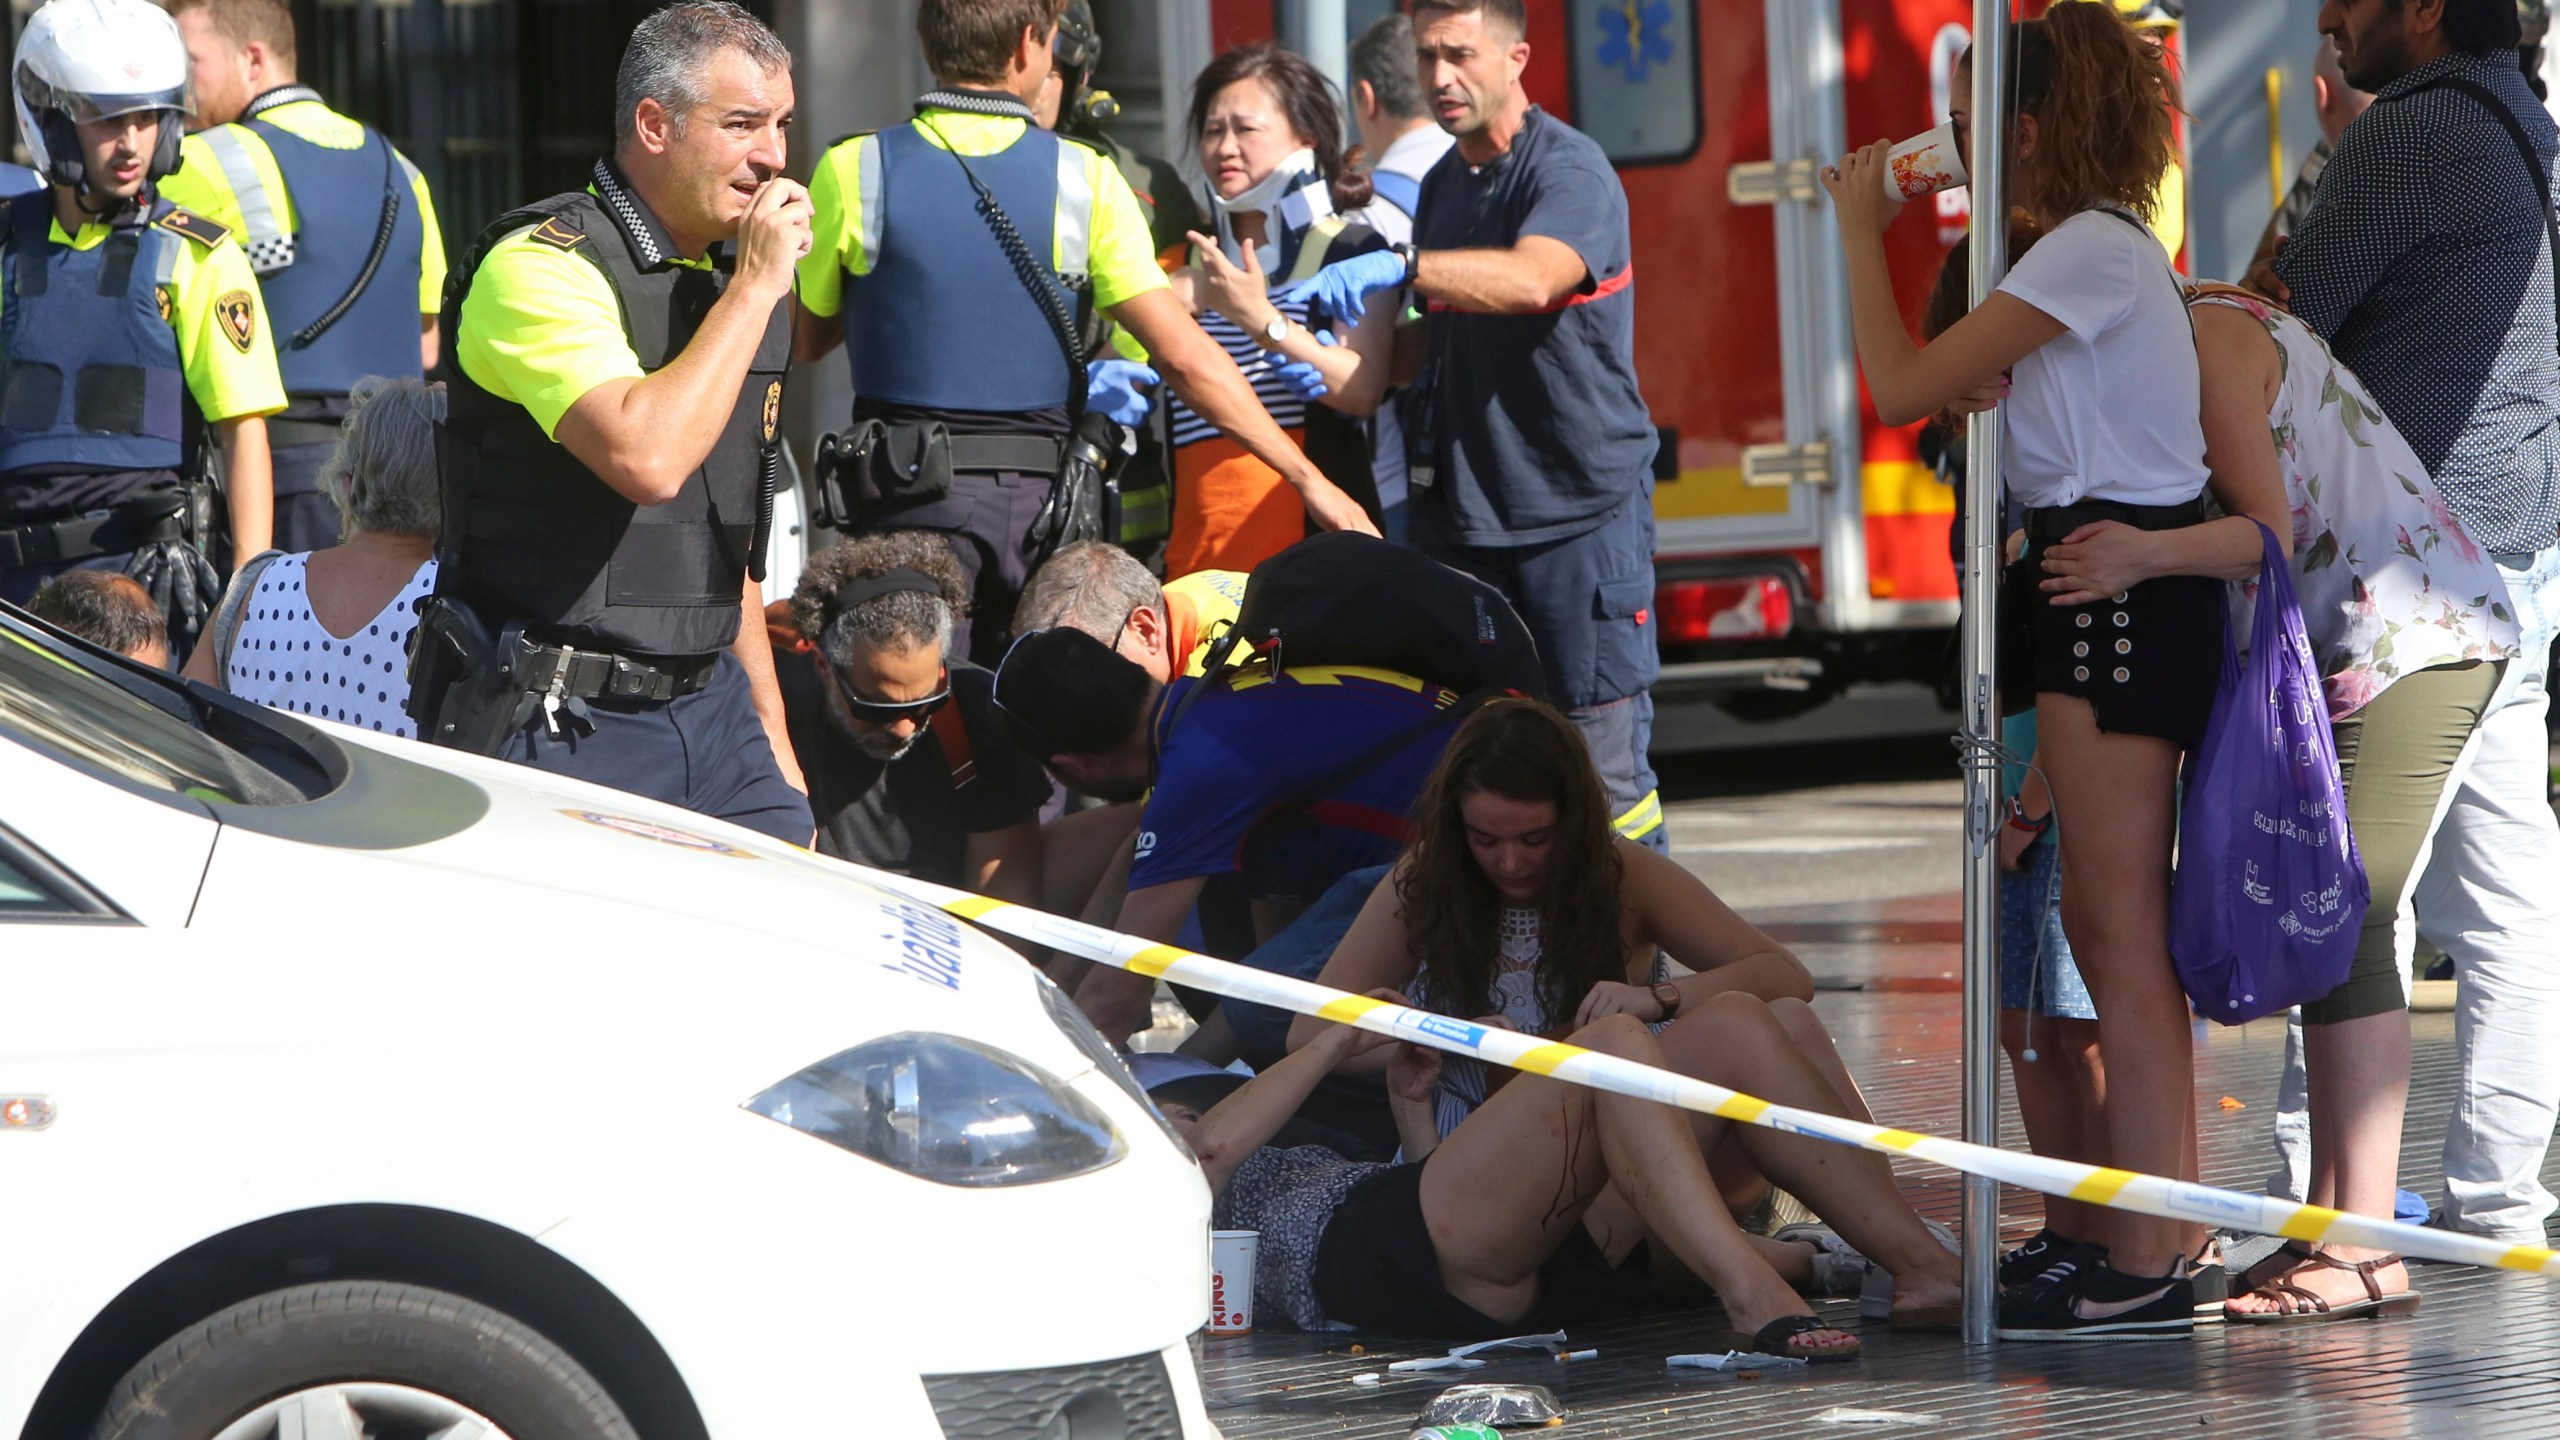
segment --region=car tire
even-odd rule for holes
[[[276,1432],[250,1419],[270,1406],[345,1403],[359,1411],[376,1401],[449,1405],[482,1418],[511,1440],[639,1440],[609,1393],[573,1357],[539,1333],[502,1313],[448,1292],[388,1282],[341,1281],[280,1290],[237,1304],[166,1340],[115,1385],[90,1440],[211,1440]],[[369,1414],[347,1433],[375,1434]]]

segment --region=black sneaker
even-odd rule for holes
[[[2001,1257],[1997,1271],[1998,1285],[2005,1291],[2021,1286],[2043,1274],[2046,1269],[2072,1252],[2086,1247],[2084,1243],[2065,1238],[2047,1227]]]
[[[2128,1276],[2111,1268],[2101,1255],[2057,1263],[2035,1282],[2003,1295],[1997,1314],[1996,1335],[2005,1340],[2067,1341],[2177,1339],[2191,1337],[2195,1326],[2195,1288],[2184,1259],[2167,1277]]]

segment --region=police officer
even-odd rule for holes
[[[919,100],[914,122],[842,142],[823,158],[811,182],[817,244],[800,268],[797,355],[811,362],[846,344],[855,391],[853,456],[841,474],[866,526],[928,529],[948,535],[973,588],[974,654],[987,665],[1000,656],[1015,599],[1042,550],[1034,522],[1042,521],[1089,378],[1075,315],[1088,303],[1128,330],[1193,409],[1290,482],[1319,525],[1375,531],[1359,504],[1328,480],[1271,420],[1238,368],[1172,295],[1140,206],[1117,168],[1097,152],[1037,128],[1032,104],[1051,72],[1057,0],[922,0],[916,28],[939,88]]]
[[[154,188],[176,166],[188,96],[187,60],[174,22],[149,0],[57,0],[31,15],[18,46],[14,97],[21,135],[48,188],[0,204],[0,350],[8,361],[0,421],[0,598],[23,604],[46,578],[72,568],[120,569],[142,581],[167,612],[173,645],[183,650],[220,594],[220,575],[198,547],[212,545],[210,508],[195,478],[207,423],[220,449],[235,559],[267,548],[272,496],[264,418],[286,404],[262,306],[247,259],[224,227],[170,204]]]
[[[351,387],[363,376],[416,377],[435,366],[437,317],[444,275],[443,244],[424,178],[380,133],[330,109],[314,89],[296,82],[296,32],[284,0],[170,0],[193,67],[196,131],[182,146],[183,167],[162,186],[170,200],[230,228],[246,249],[272,319],[289,406],[269,424],[275,475],[275,546],[292,552],[327,548],[340,539],[338,511],[317,491],[318,471],[333,447]]]
[[[442,319],[456,361],[442,446],[444,521],[437,595],[429,603],[413,668],[412,712],[424,737],[666,800],[804,845],[813,835],[775,684],[759,581],[776,471],[776,429],[791,340],[782,303],[809,240],[807,192],[781,175],[794,108],[789,52],[763,23],[730,0],[682,0],[641,21],[619,66],[615,155],[595,165],[589,190],[547,198],[494,221],[459,268]]]

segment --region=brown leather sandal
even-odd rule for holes
[[[2310,1262],[2314,1253],[2307,1243],[2299,1240],[2289,1240],[2229,1279],[2229,1295],[2234,1298],[2253,1292]]]
[[[2301,1253],[2304,1263],[2282,1273],[2290,1276],[2312,1266],[2355,1273],[2367,1293],[2364,1300],[2335,1304],[2285,1278],[2271,1278],[2253,1286],[2250,1293],[2287,1298],[2297,1309],[2257,1313],[2226,1309],[2225,1318],[2228,1324],[2276,1326],[2325,1323],[2362,1318],[2382,1318],[2415,1314],[2424,1297],[2413,1290],[2385,1295],[2374,1273],[2404,1260],[2400,1255],[2385,1255],[2366,1262],[2348,1262],[2306,1247]]]

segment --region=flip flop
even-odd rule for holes
[[[1773,1320],[1753,1334],[1728,1329],[1719,1333],[1712,1343],[1727,1350],[1803,1360],[1809,1364],[1839,1363],[1857,1359],[1862,1349],[1853,1335],[1848,1345],[1819,1350],[1795,1348],[1790,1342],[1811,1331],[1840,1329],[1812,1315],[1794,1315]]]
[[[2311,1266],[2351,1272],[2362,1282],[2367,1299],[2336,1304],[2282,1277],[2262,1282],[2252,1293],[2284,1297],[2294,1302],[2298,1308],[2281,1312],[2224,1311],[2227,1325],[2283,1326],[2326,1323],[2365,1318],[2383,1318],[2412,1315],[2421,1307],[2423,1295],[2413,1290],[2384,1294],[2374,1272],[2404,1261],[2400,1255],[2386,1255],[2367,1262],[2347,1262],[2311,1249],[2304,1252],[2306,1264],[2286,1272],[2289,1276]]]

